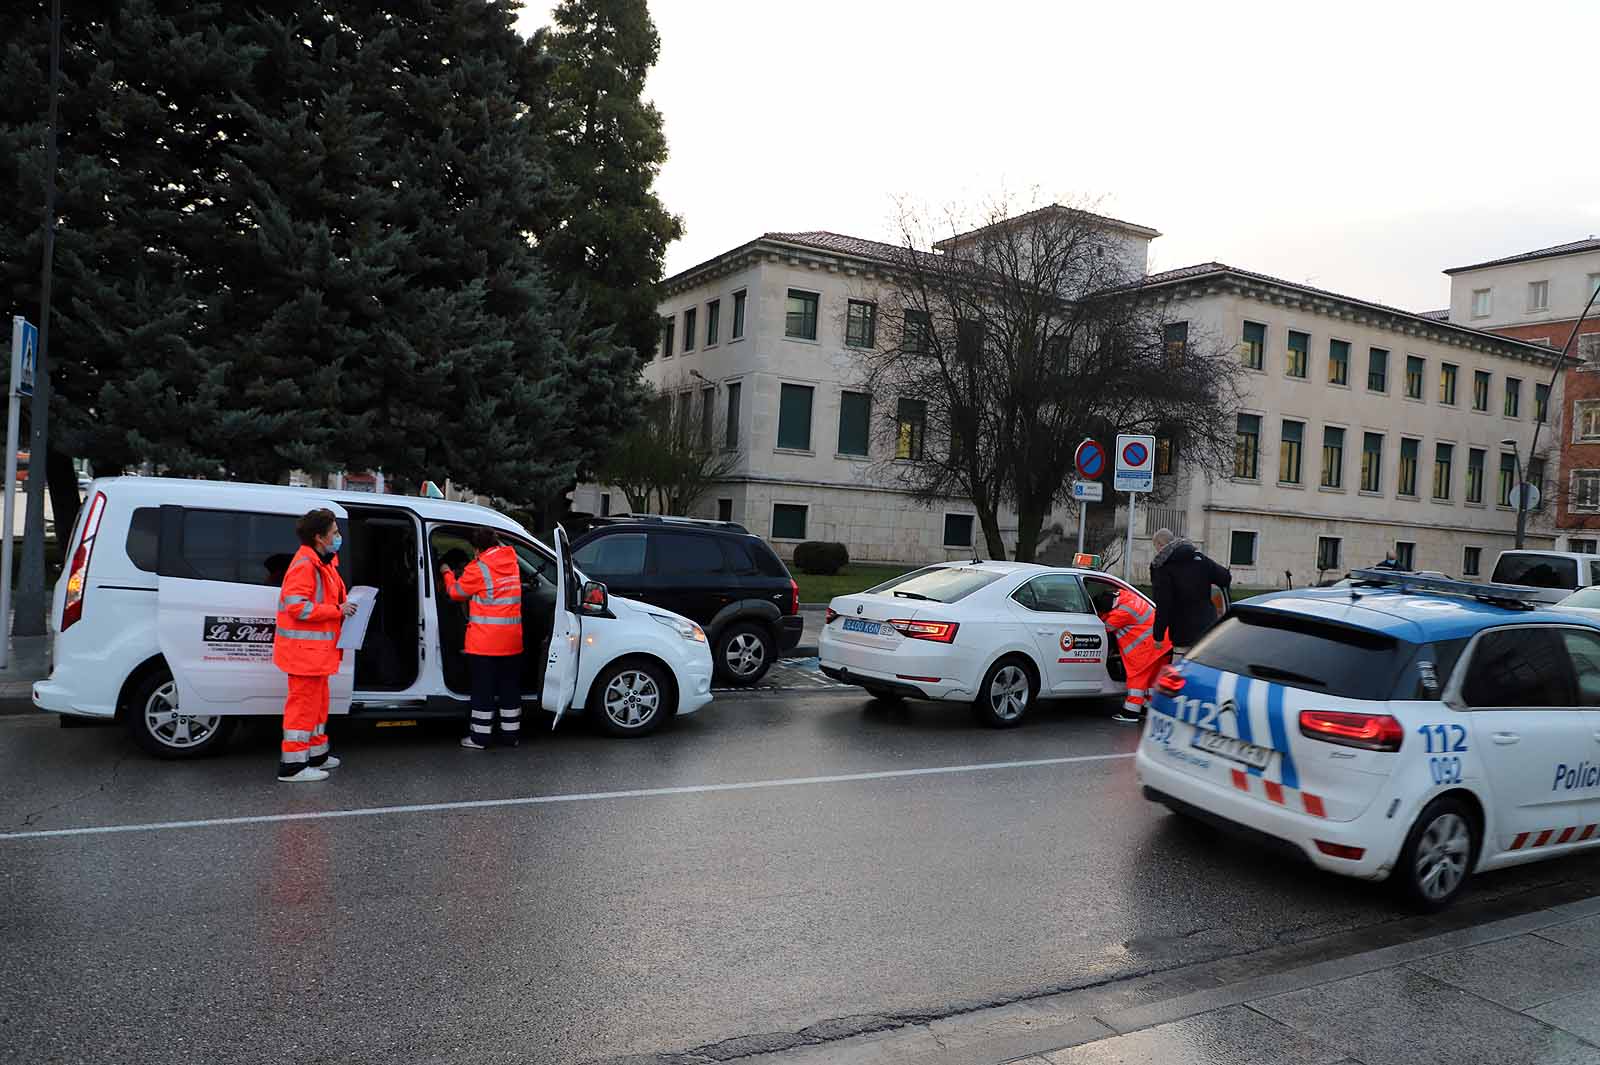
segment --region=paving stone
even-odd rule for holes
[[[1523,935],[1417,961],[1410,966],[1419,972],[1515,1010],[1525,1010],[1600,983],[1600,956],[1535,935]]]
[[[1574,921],[1539,931],[1540,936],[1571,947],[1600,955],[1600,916],[1596,916]]]
[[[1053,1065],[1198,1065],[1332,1065],[1345,1059],[1346,1052],[1294,1031],[1241,1005],[1171,1023],[1047,1054],[1044,1058]]]
[[[1574,1034],[1590,1042],[1600,1044],[1600,987],[1594,987],[1526,1011],[1529,1016]]]

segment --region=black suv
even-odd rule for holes
[[[574,540],[572,556],[586,577],[605,583],[612,594],[662,607],[698,622],[706,630],[718,676],[726,683],[749,685],[761,680],[776,658],[798,645],[803,628],[797,585],[779,556],[761,539],[734,523],[670,517],[622,517],[606,519]]]

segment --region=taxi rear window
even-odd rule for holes
[[[1414,658],[1416,646],[1384,634],[1266,610],[1240,610],[1223,620],[1199,641],[1188,656],[1197,663],[1244,676],[1337,697],[1379,701],[1393,698],[1402,673]]]
[[[947,603],[954,603],[1000,579],[1003,574],[977,569],[957,567],[929,567],[890,580],[867,590],[867,594],[893,594],[901,597]]]

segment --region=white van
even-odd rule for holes
[[[474,527],[490,527],[514,548],[522,567],[525,639],[523,692],[550,712],[585,711],[613,736],[648,734],[670,716],[691,713],[711,701],[712,658],[701,627],[669,611],[614,597],[575,571],[562,529],[548,549],[512,520],[487,508],[432,499],[249,484],[132,477],[94,481],[69,545],[67,568],[56,588],[52,617],[56,635],[51,675],[33,686],[33,703],[43,710],[92,718],[121,718],[144,749],[163,757],[193,757],[219,748],[241,715],[281,715],[287,681],[271,661],[278,588],[299,543],[294,524],[305,512],[322,506],[336,513],[343,536],[340,566],[346,584],[375,586],[380,592],[362,649],[345,655],[341,671],[331,679],[331,714],[396,718],[465,716],[470,685],[464,653],[465,613],[437,584],[442,563],[462,564],[472,553],[467,536]]]
[[[1491,583],[1514,585],[1538,590],[1538,601],[1551,604],[1561,601],[1575,590],[1600,583],[1600,555],[1566,551],[1517,549],[1501,551],[1491,576]]]

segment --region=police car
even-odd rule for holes
[[[1442,908],[1459,894],[1470,874],[1600,847],[1600,622],[1540,608],[1535,590],[1363,569],[1352,587],[1285,591],[1241,602],[1180,661],[1159,675],[1135,763],[1146,797],[1192,817],[1235,827],[1329,871],[1371,880],[1390,879],[1424,909]]]
[[[909,698],[971,702],[980,722],[999,728],[1019,725],[1038,697],[1092,697],[1123,693],[1125,677],[1115,645],[1096,611],[1096,603],[1112,601],[1125,588],[1153,606],[1127,583],[1097,571],[1010,562],[975,561],[937,564],[895,578],[859,594],[836,597],[829,605],[819,640],[820,669],[826,676],[859,686],[878,698]]]

